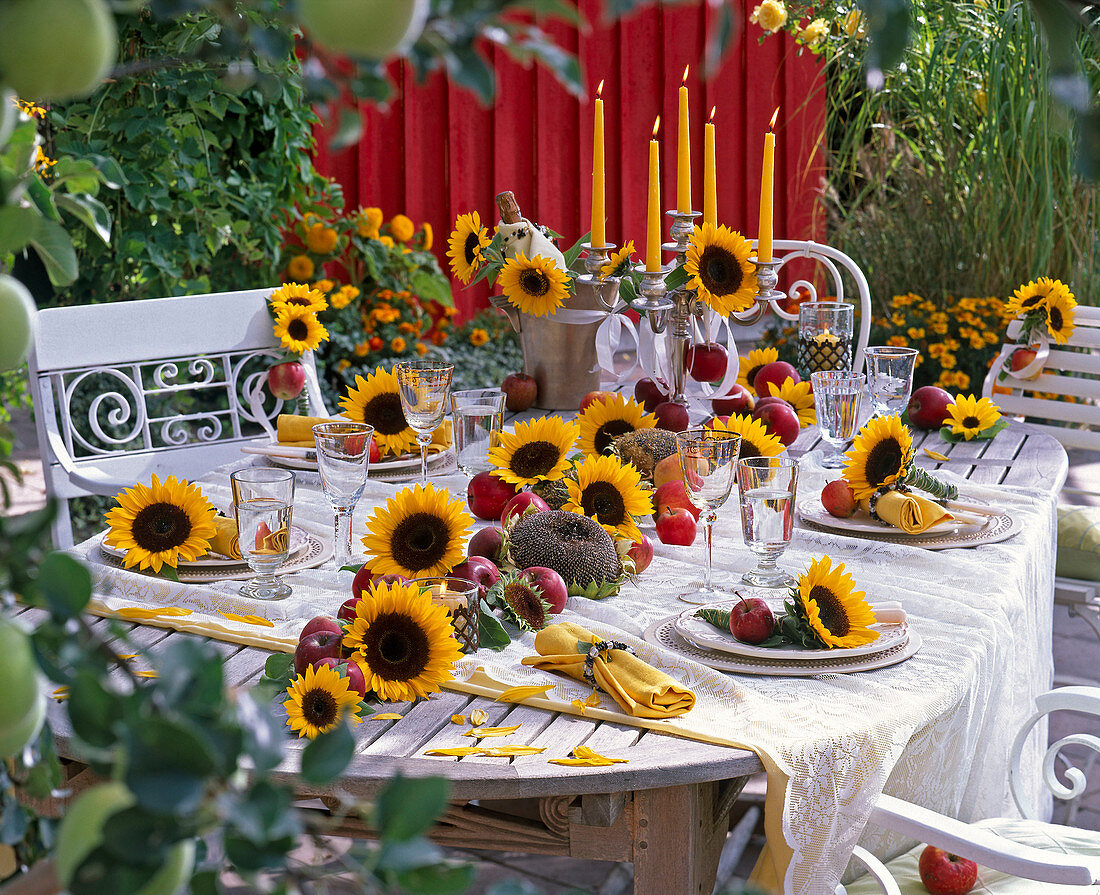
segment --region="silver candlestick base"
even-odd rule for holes
[[[601,305],[609,311],[614,311],[618,303],[618,295],[619,277],[599,278],[599,271],[608,261],[617,248],[615,244],[608,243],[601,246],[593,246],[589,243],[583,243],[581,248],[587,251],[584,262],[587,273],[577,276],[575,282],[577,286],[591,289]]]
[[[732,319],[740,325],[752,325],[761,319],[765,313],[770,303],[787,297],[784,293],[775,288],[778,282],[778,270],[784,261],[775,259],[767,261],[761,261],[756,255],[750,256],[749,261],[756,267],[757,285],[756,301],[753,308],[743,314],[734,315]]]
[[[644,264],[638,264],[635,269],[641,273],[642,279],[640,290],[642,296],[632,301],[632,306],[639,314],[647,317],[654,333],[662,333],[667,326],[669,314],[674,306],[674,302],[668,298],[664,280],[674,266],[662,266],[659,270],[653,271],[646,270]]]

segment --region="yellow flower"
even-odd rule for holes
[[[388,499],[385,507],[379,506],[367,521],[367,534],[362,540],[368,558],[367,565],[376,575],[399,574],[410,578],[446,575],[462,560],[467,536],[474,520],[464,511],[464,501],[459,498],[452,499],[448,490],[418,484],[398,491],[395,496]]]
[[[384,217],[380,208],[374,207],[363,208],[361,207],[355,215],[355,221],[358,235],[363,238],[377,239]]]
[[[751,244],[738,233],[725,226],[715,227],[709,224],[694,228],[687,254],[685,268],[691,287],[697,290],[699,297],[718,314],[724,317],[747,309],[753,305],[757,287],[755,268],[748,260],[751,253]],[[764,0],[766,4],[776,0]]]
[[[904,347],[908,345],[907,340],[904,336],[894,335],[887,338],[887,344],[893,346]]]
[[[798,416],[801,428],[816,424],[815,402],[810,381],[795,383],[791,377],[787,377],[781,385],[768,382],[768,389],[771,395],[783,399],[793,406]]]
[[[349,679],[340,676],[336,670],[326,665],[309,664],[304,675],[299,675],[286,691],[289,697],[283,704],[287,712],[287,725],[301,736],[313,739],[319,734],[327,732],[342,723],[346,712],[358,724],[362,719],[357,716],[361,705],[359,692],[350,689]]]
[[[538,255],[530,259],[520,252],[516,257],[506,260],[497,280],[497,284],[510,303],[520,311],[538,317],[548,316],[562,306],[568,293],[568,275],[558,268],[553,259]]]
[[[951,353],[943,353],[940,358],[941,367],[946,370],[954,369],[957,363],[957,359],[955,355]]]
[[[349,386],[346,396],[340,401],[345,417],[353,421],[367,423],[375,428],[374,437],[381,453],[398,456],[411,450],[416,444],[415,432],[408,425],[401,404],[397,380],[393,373],[380,366],[365,379],[357,374],[354,388]]]
[[[336,248],[338,241],[338,235],[336,230],[318,222],[309,226],[305,238],[307,248],[316,254],[323,255],[330,254]]]
[[[600,267],[598,279],[603,280],[609,277],[621,277],[629,270],[635,249],[632,239],[621,249],[610,256],[607,262]]]
[[[877,622],[874,613],[867,601],[865,592],[855,592],[855,582],[851,575],[845,573],[844,563],[833,569],[830,557],[824,556],[812,562],[808,570],[798,578],[797,598],[811,628],[826,648],[850,648],[873,642],[880,634],[869,627]]]
[[[434,241],[433,227],[426,221],[422,223],[422,231],[421,248],[423,251],[427,251],[431,249]]]
[[[587,456],[610,453],[610,447],[615,438],[634,430],[656,428],[657,418],[643,409],[634,399],[626,397],[621,393],[617,393],[612,397],[595,401],[583,410],[578,417],[579,433],[578,448]]]
[[[739,368],[737,383],[746,388],[751,394],[756,395],[753,383],[755,377],[762,367],[779,359],[778,352],[775,348],[766,348],[762,349],[754,349],[746,356],[741,356],[738,360]]]
[[[925,329],[920,327],[908,327],[907,334],[911,340],[917,340],[925,338]]]
[[[1052,291],[1048,297],[1046,307],[1046,325],[1049,333],[1056,343],[1065,344],[1075,329],[1074,317],[1077,304],[1072,293],[1060,281],[1055,281],[1056,285],[1062,287]]]
[[[716,417],[707,423],[709,427],[719,431],[727,431],[742,436],[737,459],[745,459],[755,457],[774,457],[786,450],[781,440],[775,435],[771,434],[764,423],[747,415],[733,414],[724,422]]]
[[[487,228],[482,226],[479,213],[475,211],[457,216],[454,230],[450,235],[447,255],[452,273],[465,284],[469,282],[483,262],[482,250],[491,243]]]
[[[321,343],[329,338],[328,332],[313,313],[301,308],[286,305],[277,311],[273,333],[280,338],[283,347],[289,352],[299,354],[316,349]]]
[[[342,373],[351,367],[351,362],[345,358],[341,358],[337,363],[337,370]]]
[[[404,351],[406,347],[406,340],[399,336],[392,339],[390,345],[391,352],[400,353]]]
[[[947,411],[951,421],[951,431],[955,434],[961,434],[968,441],[981,432],[996,424],[1000,418],[1000,408],[985,397],[979,399],[974,395],[967,396],[959,395],[952,404],[948,404]]]
[[[578,438],[578,423],[568,423],[559,417],[543,417],[516,424],[513,433],[501,432],[497,446],[489,448],[488,459],[494,467],[493,473],[505,481],[520,486],[532,485],[543,479],[554,480],[562,478],[569,467],[568,455]]]
[[[866,21],[862,13],[859,9],[853,8],[846,15],[843,21],[843,27],[846,34],[850,37],[857,39],[862,39],[866,37],[867,31]]]
[[[163,483],[153,474],[149,487],[140,483],[115,495],[118,505],[105,515],[110,529],[104,540],[108,545],[127,552],[122,562],[125,568],[151,569],[158,574],[165,563],[175,569],[179,560],[191,561],[208,552],[210,540],[215,534],[214,518],[217,511],[197,486],[169,475]]]
[[[388,248],[394,248],[395,246],[394,240],[388,235],[384,235],[379,237],[378,241]]]
[[[964,389],[968,388],[970,384],[970,378],[968,374],[958,370],[946,370],[941,373],[936,384],[943,388],[954,388]]]
[[[348,306],[354,298],[358,296],[359,291],[356,287],[348,286],[344,286],[331,296],[331,304],[334,309],[342,309]]]
[[[640,474],[631,462],[625,465],[615,456],[588,456],[577,468],[575,481],[571,478],[565,480],[569,496],[562,509],[594,518],[612,536],[626,537],[635,542],[641,541],[641,534],[634,517],[653,514],[653,505],[649,492],[642,487]]]
[[[429,350],[428,346],[422,342],[417,342],[415,346],[416,353],[421,357],[425,356]]]
[[[811,47],[815,46],[825,39],[828,34],[828,25],[823,18],[815,18],[799,31],[798,36],[798,40],[804,44]]]
[[[844,475],[857,501],[871,497],[877,489],[894,484],[905,477],[914,455],[911,433],[895,413],[889,416],[873,418],[860,430],[855,439],[851,450],[846,453],[847,458]]]
[[[371,349],[368,341],[361,341],[355,345],[354,352],[358,357],[364,357],[370,353]]]
[[[787,19],[787,10],[782,0],[765,0],[755,7],[749,21],[759,25],[764,31],[774,32],[783,27]]]
[[[57,160],[51,158],[45,154],[40,146],[36,146],[35,151],[34,167],[37,173],[42,174],[46,174],[50,168],[57,164]]]
[[[484,329],[480,328],[476,328],[471,331],[469,339],[472,345],[479,346],[486,344],[489,340],[489,333]]]
[[[313,262],[307,255],[297,255],[292,258],[287,266],[287,272],[291,280],[302,281],[311,279],[315,271],[315,267]]]
[[[312,287],[313,289],[322,293],[326,294],[334,288],[335,284],[331,279],[322,279],[315,282]]]
[[[403,214],[398,214],[391,219],[389,226],[394,239],[399,242],[407,242],[412,238],[415,232],[415,226],[410,218]]]
[[[376,585],[356,604],[356,614],[349,625],[343,641],[363,669],[366,686],[387,701],[415,700],[439,691],[442,684],[453,679],[453,667],[462,654],[455,637],[449,614],[444,606],[433,604],[429,592],[410,582]]]
[[[284,308],[292,307],[313,314],[319,313],[328,307],[328,303],[322,293],[303,284],[295,283],[287,283],[273,291],[269,299],[273,310],[276,314]]]

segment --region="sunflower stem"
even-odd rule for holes
[[[958,490],[956,486],[941,481],[930,475],[924,470],[914,466],[910,470],[904,479],[904,483],[930,493],[938,499],[952,500],[958,498]]]

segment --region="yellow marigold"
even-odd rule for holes
[[[957,364],[957,359],[955,355],[951,353],[943,353],[940,358],[941,366],[946,370],[954,369]]]
[[[485,329],[479,328],[475,328],[471,333],[469,339],[472,345],[477,346],[483,345],[489,341],[489,334]]]
[[[900,313],[896,313],[891,316],[890,321],[892,325],[898,327],[905,326],[907,322],[905,315]]]
[[[309,226],[305,238],[306,246],[314,253],[323,255],[332,253],[338,244],[338,235],[336,230],[318,222]]]
[[[984,341],[988,344],[995,344],[999,341],[999,337],[997,333],[990,331],[986,331],[983,335]]]
[[[415,349],[417,354],[422,357],[426,355],[429,350],[427,345],[422,342],[416,342]]]
[[[371,348],[367,341],[363,341],[356,344],[354,351],[357,356],[363,357],[370,353]]]
[[[395,240],[401,242],[407,242],[412,238],[415,232],[415,226],[410,218],[403,214],[397,214],[390,220],[390,230]]]
[[[949,338],[943,342],[950,351],[957,351],[961,346],[957,340],[953,338]]]
[[[395,244],[393,239],[390,236],[384,235],[379,237],[379,241],[384,245],[389,248],[394,248]]]
[[[391,350],[395,353],[400,353],[404,351],[406,347],[406,340],[399,336],[391,339],[390,346]]]
[[[338,360],[337,367],[338,372],[342,372],[346,370],[351,367],[351,362],[345,358]]]
[[[438,346],[443,344],[447,339],[447,333],[442,331],[437,331],[431,335],[431,340],[433,344]]]
[[[315,266],[312,260],[306,255],[297,255],[292,258],[287,266],[288,278],[295,281],[305,281],[311,279],[315,271]]]
[[[923,339],[925,336],[925,328],[909,327],[907,331],[909,338],[914,340]]]
[[[48,172],[49,168],[57,164],[56,160],[51,158],[45,154],[40,146],[37,146],[35,152],[34,166],[37,173],[44,174]]]
[[[970,383],[970,376],[959,370],[943,371],[940,376],[936,384],[943,388],[949,388],[953,387],[961,389],[965,389],[969,387]]]
[[[749,21],[759,25],[764,31],[774,32],[783,27],[787,19],[787,10],[782,0],[765,0],[755,7]]]
[[[804,44],[811,47],[815,46],[825,39],[828,33],[828,25],[823,18],[816,18],[810,22],[799,31],[798,36],[798,40]]]
[[[897,335],[888,337],[886,344],[890,346],[907,347],[908,341],[905,336]]]
[[[399,332],[406,334],[411,334],[415,332],[416,328],[413,324],[407,322],[403,322],[398,326]]]
[[[947,333],[948,327],[946,323],[939,322],[931,324],[931,328],[933,332],[939,335],[943,335]]]
[[[330,305],[336,309],[341,309],[346,307],[354,297],[343,289],[341,289],[331,296]]]
[[[846,34],[850,37],[857,39],[862,39],[866,37],[867,29],[865,18],[860,10],[853,8],[846,15],[843,21],[843,27]]]
[[[313,284],[312,288],[323,293],[328,293],[334,288],[335,284],[331,279],[320,279]]]
[[[457,308],[449,306],[443,308],[443,313],[445,317],[449,319],[454,317],[458,313]]]

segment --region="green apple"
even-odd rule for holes
[[[117,57],[117,34],[113,17],[103,0],[4,0],[0,5],[0,82],[13,88],[20,97],[29,101],[61,100],[88,94],[98,86],[111,69]]]
[[[133,805],[137,799],[122,782],[107,782],[88,789],[77,797],[66,812],[58,831],[54,858],[58,878],[67,888],[81,862],[103,841],[103,827],[111,816]],[[138,895],[175,895],[190,878],[194,865],[195,852],[194,841],[187,839],[172,847],[165,862],[148,883],[139,891]]]
[[[380,60],[404,54],[420,35],[430,10],[430,0],[299,0],[298,7],[302,25],[311,38],[328,49],[340,53]]]
[[[0,274],[0,371],[13,369],[22,365],[29,353],[33,340],[36,308],[30,293],[20,281],[8,275]]]

